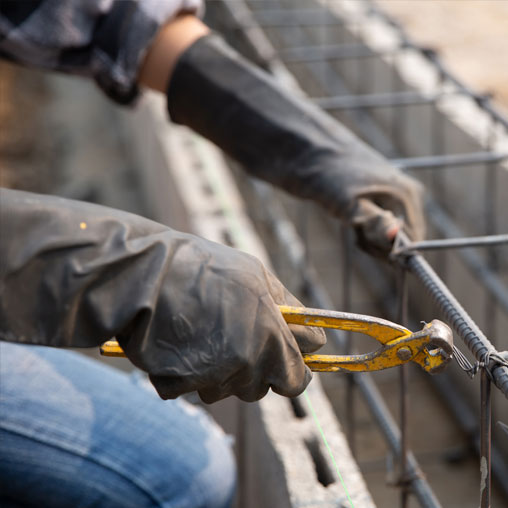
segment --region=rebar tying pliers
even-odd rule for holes
[[[331,355],[303,354],[304,362],[312,371],[325,372],[336,372],[340,371],[355,372],[375,371],[393,367],[412,361],[420,365],[426,372],[433,374],[442,371],[451,360],[453,351],[453,337],[451,329],[443,322],[436,320],[424,325],[423,329],[414,333],[402,326],[380,318],[352,313],[297,307],[279,306],[285,321],[290,324],[338,329],[366,334],[372,337],[383,345],[372,353],[348,355]],[[100,350],[104,356],[124,357],[126,355],[116,340],[110,340],[103,344]]]

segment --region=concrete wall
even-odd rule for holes
[[[167,122],[163,99],[149,94],[136,111],[125,118],[132,132],[131,150],[140,167],[144,168],[144,184],[147,196],[151,196],[152,216],[174,227],[198,234],[212,240],[239,248],[253,254],[270,266],[270,260],[246,213],[242,199],[219,151],[206,141],[182,127],[172,126]],[[308,506],[334,507],[350,505],[335,467],[305,400],[301,397],[292,401],[270,392],[260,403],[247,404],[231,398],[208,408],[229,433],[235,435],[240,478],[240,486],[237,504],[243,508],[272,507],[276,508]],[[307,394],[317,414],[349,494],[355,506],[370,507],[374,506],[358,468],[350,453],[345,437],[316,376],[307,390]]]

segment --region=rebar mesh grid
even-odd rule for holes
[[[310,93],[312,99],[329,112],[344,114],[341,118],[366,140],[404,170],[430,170],[434,172],[428,179],[439,190],[443,169],[479,165],[484,168],[485,205],[484,238],[464,239],[462,231],[436,197],[429,197],[427,205],[428,219],[435,231],[445,239],[432,245],[439,248],[471,247],[480,243],[506,243],[506,235],[497,235],[499,228],[496,211],[499,204],[494,200],[499,165],[508,159],[508,153],[495,149],[494,139],[500,130],[505,136],[508,131],[508,121],[491,103],[488,96],[476,93],[454,76],[441,62],[437,53],[414,43],[397,23],[369,1],[361,2],[367,15],[377,18],[395,30],[398,40],[380,50],[346,38],[315,40],[309,34],[309,27],[337,28],[354,26],[361,20],[342,18],[328,7],[333,2],[317,1],[287,2],[283,0],[217,0],[225,7],[241,44],[247,45],[251,57],[298,93],[304,93],[299,78],[288,69],[298,67],[300,76],[309,75],[310,87],[322,93]],[[406,325],[408,312],[407,272],[411,272],[427,291],[476,360],[469,372],[481,370],[481,407],[480,438],[472,436],[481,456],[481,508],[490,506],[490,466],[500,478],[506,478],[507,467],[501,454],[491,448],[491,382],[508,399],[508,376],[507,357],[496,349],[489,339],[496,329],[497,311],[508,312],[508,290],[498,276],[499,253],[493,248],[484,256],[470,249],[460,251],[461,259],[488,294],[486,313],[490,312],[487,334],[480,329],[429,263],[405,238],[401,236],[392,259],[398,267],[397,288],[385,304],[396,307],[399,321]],[[451,96],[467,97],[489,116],[489,141],[484,151],[445,154],[442,121],[436,114],[433,122],[432,155],[406,157],[396,142],[406,124],[409,107],[437,104]],[[359,389],[367,403],[391,450],[400,460],[399,486],[401,490],[401,506],[407,506],[410,494],[414,494],[423,507],[441,506],[421,470],[408,444],[407,414],[408,410],[407,368],[400,371],[400,431],[394,422],[371,377],[365,374],[349,376],[347,399],[353,404],[353,390]],[[269,188],[258,182],[248,182],[263,213],[261,217],[286,253],[286,260],[300,277],[299,283],[301,291],[313,305],[333,309],[333,304],[305,253],[305,247]],[[400,89],[398,77],[394,71],[391,90],[381,93],[356,93],[372,75],[371,65],[374,57],[395,61],[408,50],[417,52],[432,64],[438,77],[434,91],[427,93]],[[448,380],[435,381],[460,418],[470,422],[472,417],[465,409],[459,395]],[[347,305],[351,288],[349,273],[351,239],[346,232],[342,232],[344,256],[343,302]],[[353,94],[334,64],[346,61],[358,67],[359,85]],[[372,110],[387,109],[394,119],[390,133],[382,128]],[[344,424],[354,452],[354,413],[352,409]],[[332,334],[337,346],[346,351],[352,347],[349,337],[337,332]],[[365,270],[382,277],[378,268],[373,263],[364,265]],[[277,51],[272,39],[281,41],[281,50]]]

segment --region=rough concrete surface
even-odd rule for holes
[[[311,413],[302,397],[292,401],[269,392],[258,404],[244,404],[235,399],[211,407],[211,412],[225,428],[236,436],[236,448],[240,471],[240,488],[236,505],[242,508],[274,507],[281,508],[319,507],[332,508],[350,506],[350,502]],[[138,156],[144,158],[145,166],[155,173],[146,175],[152,189],[151,195],[155,196],[162,183],[156,181],[169,171],[173,186],[182,201],[181,213],[186,215],[189,229],[209,239],[234,246],[253,254],[270,266],[270,260],[246,213],[245,206],[220,152],[208,142],[183,127],[171,126],[165,121],[161,98],[149,95],[135,115],[135,122],[131,124],[135,146],[144,133],[151,132],[159,144],[149,151],[139,151]],[[317,377],[306,390],[315,409],[354,506],[372,508],[374,504],[359,470],[349,450],[346,439]],[[167,216],[163,208],[168,205],[162,198],[157,205],[156,216]],[[167,163],[161,163],[159,151]]]

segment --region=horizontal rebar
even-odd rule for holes
[[[403,247],[398,248],[394,250],[393,254],[398,255],[406,252],[415,251],[451,249],[477,247],[487,247],[508,244],[508,234],[502,234],[498,235],[492,235],[472,237],[438,239],[432,240],[428,240],[417,242],[412,242]]]
[[[328,97],[312,98],[313,102],[325,110],[333,110],[363,108],[390,107],[433,104],[440,99],[452,95],[447,92],[424,95],[418,92],[408,91],[403,91],[399,92],[393,92],[357,95],[344,95]]]
[[[484,152],[469,152],[471,153],[441,155],[417,157],[390,159],[391,164],[402,169],[426,169],[484,164],[497,163],[502,161],[508,159],[508,153]]]
[[[266,10],[258,10],[253,12],[257,25],[266,28],[291,27],[308,26],[335,25],[339,26],[343,24],[343,21],[320,9],[297,9],[289,11],[282,9],[268,9]]]
[[[480,282],[486,290],[495,300],[504,312],[508,314],[508,289],[492,269],[486,263],[476,251],[468,249],[464,249],[459,251],[460,256],[474,277]],[[462,236],[462,232],[444,211],[440,205],[433,200],[429,199],[426,208],[426,213],[439,234],[447,238],[456,238]]]
[[[281,49],[279,55],[284,61],[289,63],[300,62],[304,63],[312,61],[334,60],[368,58],[381,55],[379,51],[375,51],[363,44],[353,43],[345,43],[343,44],[321,45],[304,46]],[[388,49],[382,54],[392,55],[399,49],[394,47],[393,49]]]
[[[485,362],[489,354],[498,353],[494,347],[444,283],[424,258],[419,254],[410,254],[404,261],[411,272],[418,278],[442,312],[448,324],[452,326],[474,356],[478,362]],[[508,400],[508,367],[493,364],[486,366],[492,369],[492,374],[494,383]],[[402,245],[406,245],[410,242],[405,235],[401,234]]]

